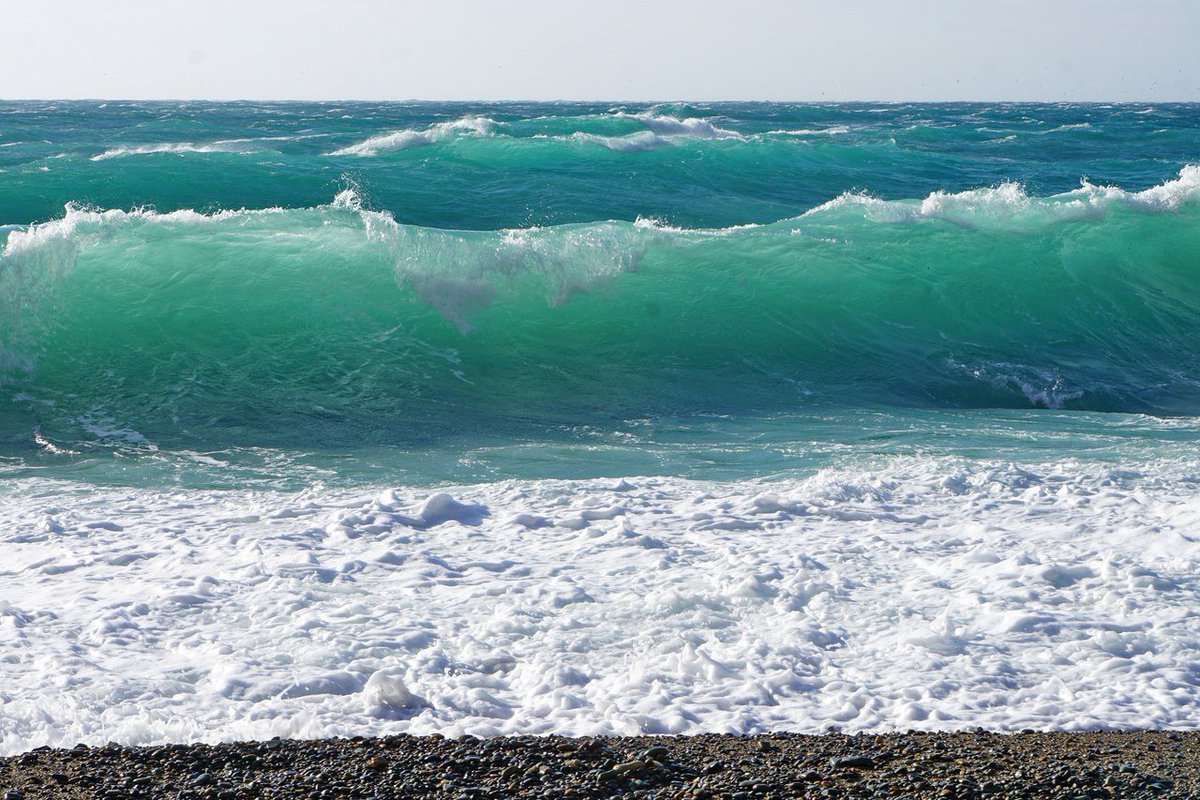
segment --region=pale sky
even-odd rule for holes
[[[197,0],[0,0],[0,98],[272,99],[919,100],[1200,100],[1200,0],[747,0],[743,2],[640,0],[426,0]]]

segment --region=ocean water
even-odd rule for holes
[[[112,103],[0,102],[0,752],[113,740],[135,743],[409,731],[477,734],[997,728],[1195,727],[1200,655],[1200,105],[1129,105]]]

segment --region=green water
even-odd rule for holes
[[[9,470],[63,472],[119,481],[366,480],[430,480],[642,474],[753,476],[905,453],[1033,452],[1050,446],[1086,459],[1128,450],[1131,430],[1169,450],[1191,437],[1199,397],[1200,173],[1185,160],[1196,140],[1197,109],[1018,107],[743,107],[639,111],[560,107],[358,109],[357,123],[320,106],[251,106],[40,109],[6,105],[2,139],[62,136],[0,149],[0,205],[15,223],[0,230],[0,446]],[[1133,179],[1125,188],[1061,182],[1081,162]],[[57,192],[75,203],[52,217],[40,203]],[[1121,143],[1155,144],[1132,158]]]

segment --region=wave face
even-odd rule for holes
[[[1029,196],[1015,185],[899,202],[847,194],[798,217],[760,226],[690,231],[643,220],[496,231],[448,231],[400,224],[388,213],[365,210],[351,190],[324,207],[210,213],[70,210],[59,220],[9,232],[0,269],[5,305],[0,319],[7,427],[70,441],[90,436],[191,444],[412,443],[469,431],[529,435],[563,426],[602,425],[633,417],[790,412],[801,408],[894,406],[958,408],[1001,407],[1193,414],[1200,399],[1200,353],[1193,344],[1200,325],[1200,278],[1193,259],[1200,243],[1200,168],[1188,167],[1176,179],[1140,192],[1091,185],[1046,199]]]

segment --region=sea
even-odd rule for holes
[[[0,101],[0,754],[50,746],[422,733],[461,735],[1196,728],[1200,715],[1200,104],[273,103]]]

